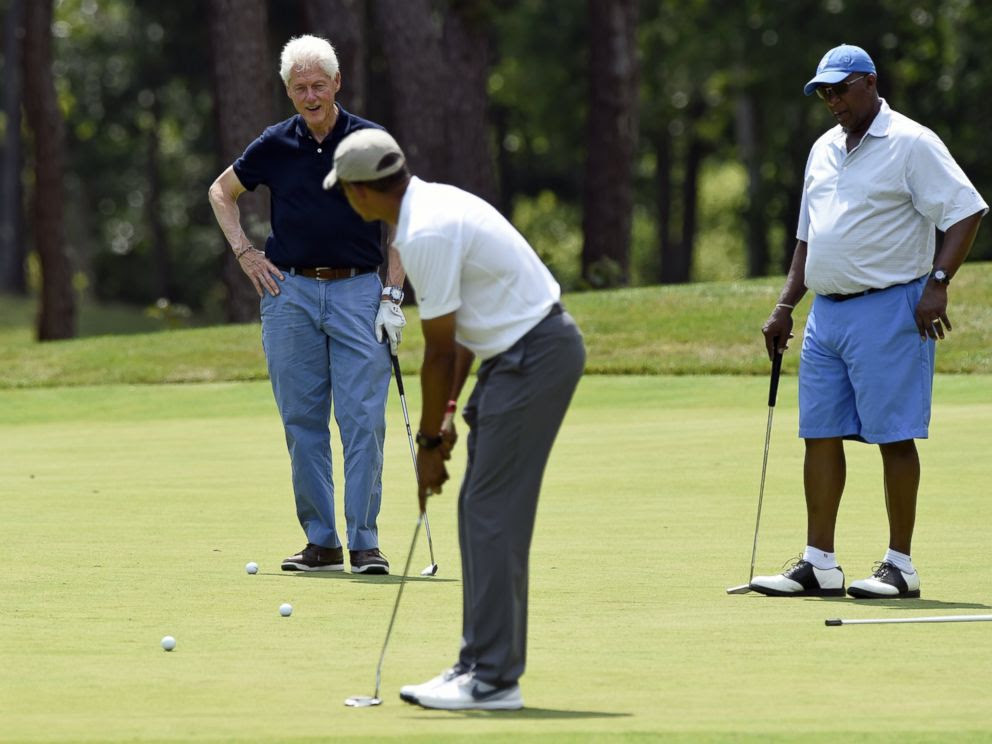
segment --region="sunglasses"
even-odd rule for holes
[[[847,93],[852,84],[869,76],[866,74],[848,81],[841,82],[830,86],[821,86],[816,88],[815,92],[821,99],[826,100],[834,96],[841,97]]]

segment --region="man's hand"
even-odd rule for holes
[[[929,337],[935,340],[944,340],[946,331],[952,331],[952,326],[946,313],[947,303],[947,287],[929,279],[915,310],[914,317],[922,341]]]
[[[277,277],[280,281],[284,281],[284,276],[277,267],[268,260],[263,252],[252,247],[240,254],[237,260],[241,268],[251,281],[259,297],[263,297],[265,289],[273,296],[279,295],[280,291],[279,287],[274,278]]]
[[[448,480],[449,476],[444,465],[445,458],[441,446],[431,449],[420,447],[417,451],[417,467],[419,488],[418,495],[420,513],[424,512],[426,508],[426,500],[428,496],[441,493],[443,483]]]
[[[400,306],[389,300],[383,300],[380,304],[375,321],[375,331],[377,340],[382,343],[384,331],[389,341],[391,352],[395,356],[400,343],[402,334],[402,329],[406,324],[406,319]]]
[[[765,339],[766,347],[770,360],[774,360],[775,354],[782,353],[788,348],[788,342],[792,337],[793,320],[791,314],[792,309],[778,304],[763,326],[762,331]],[[776,338],[778,341],[776,346]]]

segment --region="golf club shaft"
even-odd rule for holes
[[[416,481],[419,489],[420,484],[419,473],[417,466],[415,446],[405,396],[405,392],[398,358],[394,353],[391,358],[402,408],[415,475]],[[423,516],[423,520],[428,541],[430,557],[432,566],[436,565],[429,522],[425,509]]]
[[[400,582],[386,634],[376,670],[376,676],[374,698],[379,698],[381,679],[381,671],[386,651],[396,617],[400,601],[412,558],[420,528],[421,523],[426,515],[421,515],[417,521],[404,567],[400,580]]]
[[[777,351],[772,361],[772,367],[769,386],[768,410],[759,493],[748,584],[753,580],[756,557],[756,552],[761,516],[771,432],[772,428],[773,416],[781,370],[782,354],[777,350],[778,338],[773,341]]]
[[[832,626],[862,624],[921,623],[973,622],[992,621],[992,615],[949,615],[945,616],[915,617],[903,618],[861,619],[830,619],[825,621],[825,625]]]

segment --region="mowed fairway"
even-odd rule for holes
[[[725,588],[747,580],[767,413],[765,377],[588,377],[583,380],[546,474],[532,554],[529,661],[523,687],[527,710],[506,714],[430,712],[399,702],[399,686],[428,679],[453,661],[458,647],[461,589],[454,499],[465,453],[459,442],[450,486],[428,505],[439,572],[433,579],[417,575],[430,561],[422,533],[383,670],[383,706],[355,711],[341,704],[350,695],[369,695],[399,577],[308,576],[280,573],[279,560],[305,542],[295,521],[282,431],[267,383],[0,390],[0,741],[233,741],[798,742],[986,742],[992,740],[992,623],[824,627],[823,619],[992,613],[989,423],[992,419],[992,376],[938,376],[930,440],[919,443],[924,470],[915,555],[925,598],[913,601],[787,600],[725,595]],[[774,573],[803,547],[802,444],[796,437],[795,377],[784,377],[773,424],[757,571]],[[840,517],[838,551],[849,581],[867,574],[885,549],[886,537],[878,449],[849,444],[848,492]],[[413,472],[396,390],[390,396],[381,541],[397,575],[403,566],[416,518]],[[407,384],[414,423],[419,409],[416,377]],[[166,633],[178,639],[172,654],[158,647]],[[281,602],[293,603],[293,617],[279,617]],[[250,559],[261,565],[256,577],[244,573]]]

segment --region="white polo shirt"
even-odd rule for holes
[[[881,108],[858,147],[847,153],[845,131],[838,125],[821,136],[812,147],[806,166],[797,238],[809,244],[805,269],[806,286],[817,294],[846,294],[908,282],[930,272],[935,252],[935,226],[942,230],[988,207],[935,133],[893,110],[882,99]]]
[[[484,360],[506,350],[541,321],[560,298],[560,286],[524,238],[495,208],[476,196],[450,185],[425,182],[413,176],[402,200],[394,242],[411,283],[415,289],[422,319],[430,319],[454,312],[456,340]]]

